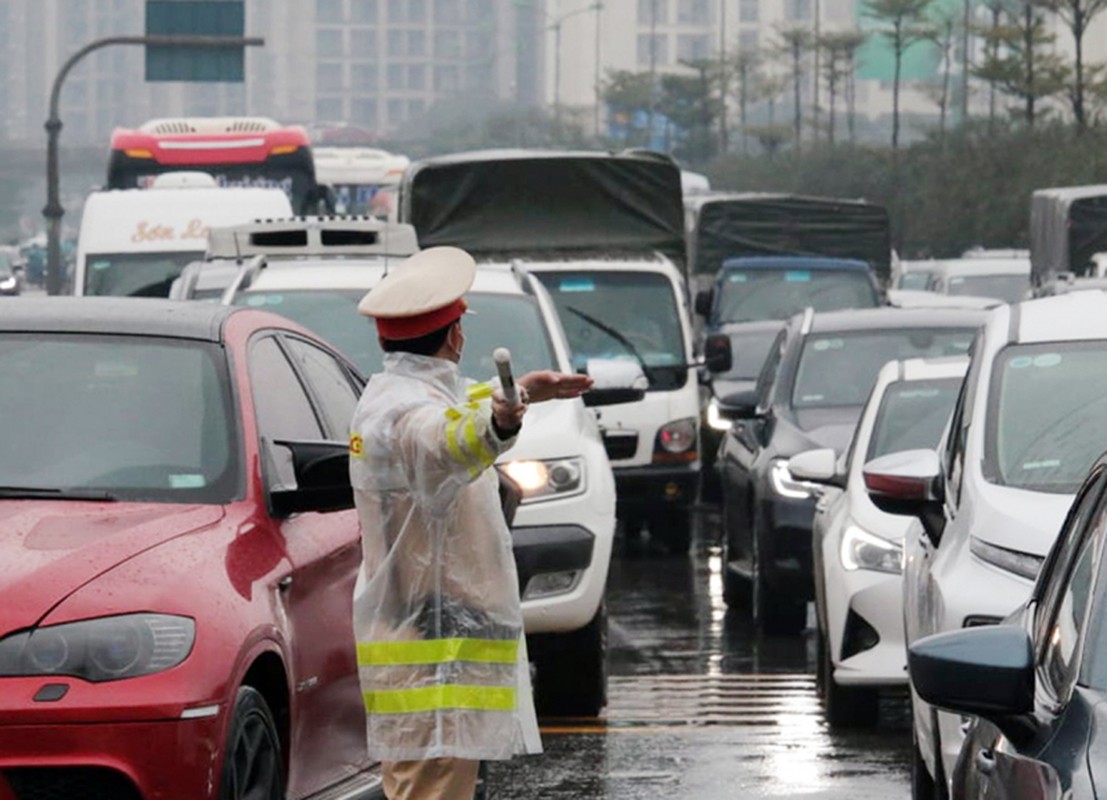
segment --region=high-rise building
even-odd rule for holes
[[[437,101],[470,97],[485,102],[536,104],[542,101],[543,0],[246,0],[246,34],[265,38],[266,46],[247,49],[245,83],[146,83],[141,46],[111,46],[86,56],[64,81],[59,111],[67,144],[105,144],[114,126],[134,126],[157,116],[250,114],[269,116],[288,123],[355,125],[381,135],[399,135]],[[66,59],[89,42],[108,36],[143,34],[145,0],[1,0],[0,5],[0,141],[42,142],[51,84]]]

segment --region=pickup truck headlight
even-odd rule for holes
[[[849,571],[862,569],[899,575],[902,571],[903,548],[900,544],[875,535],[855,525],[848,525],[843,533],[840,548],[840,556],[843,567]]]
[[[970,539],[970,552],[988,564],[1032,581],[1036,578],[1044,559],[1036,555],[1005,548],[985,542],[973,535]]]
[[[583,492],[585,487],[585,475],[582,457],[544,460],[519,460],[506,462],[498,467],[519,486],[523,494],[522,503],[567,497]]]
[[[778,458],[772,461],[770,469],[770,476],[773,489],[775,493],[783,497],[795,499],[802,499],[812,497],[821,492],[821,487],[815,484],[797,480],[791,474],[788,468],[788,459]]]
[[[38,628],[14,634],[0,640],[0,677],[66,675],[94,682],[103,682],[149,675],[169,669],[183,662],[192,649],[195,637],[195,622],[190,618],[170,615],[142,613],[101,618]]]

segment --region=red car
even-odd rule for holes
[[[361,549],[347,472],[347,428],[362,384],[353,366],[316,336],[282,317],[257,310],[144,299],[25,299],[9,302],[0,316],[0,748],[0,799],[79,798],[86,800],[352,798],[380,796],[379,775],[368,759],[351,615]]]

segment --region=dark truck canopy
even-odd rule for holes
[[[858,200],[765,193],[713,193],[688,198],[685,206],[689,239],[689,263],[694,274],[714,275],[726,260],[737,257],[774,255],[831,257],[865,261],[881,281],[887,283],[890,277],[891,239],[888,215],[884,207]]]
[[[526,150],[488,150],[430,158],[413,163],[404,174],[399,193],[399,220],[415,226],[420,246],[453,245],[477,255],[547,252],[580,253],[662,252],[680,266],[684,265],[685,247],[680,168],[667,156],[649,151],[577,152]]]
[[[1107,185],[1089,185],[1085,186],[1047,188],[1034,191],[1031,199],[1030,234],[1031,272],[1033,282],[1039,286],[1058,272],[1072,272],[1079,276],[1087,274],[1092,266],[1092,254],[1107,251]]]

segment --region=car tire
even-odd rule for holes
[[[283,776],[283,761],[279,736],[269,707],[261,693],[248,685],[238,689],[232,712],[225,748],[219,795],[219,800],[284,800]]]
[[[605,602],[601,602],[600,606],[593,618],[581,629],[567,633],[534,635],[528,639],[528,653],[536,668],[534,691],[535,708],[538,716],[596,717],[607,703],[606,645],[607,641],[607,615]]]
[[[875,727],[879,719],[879,692],[875,689],[864,687],[850,687],[837,684],[833,676],[834,668],[830,653],[829,644],[820,630],[818,635],[821,654],[820,672],[822,677],[822,693],[825,717],[830,729],[863,728]]]
[[[652,515],[648,524],[652,538],[660,542],[669,554],[676,555],[687,555],[691,548],[693,521],[693,510],[686,508],[660,508]]]
[[[760,545],[762,525],[755,523],[752,538],[753,553],[752,560],[751,610],[754,623],[764,634],[777,635],[795,634],[802,631],[806,625],[806,601],[798,601],[793,598],[785,598],[771,592],[765,576],[764,562]]]

